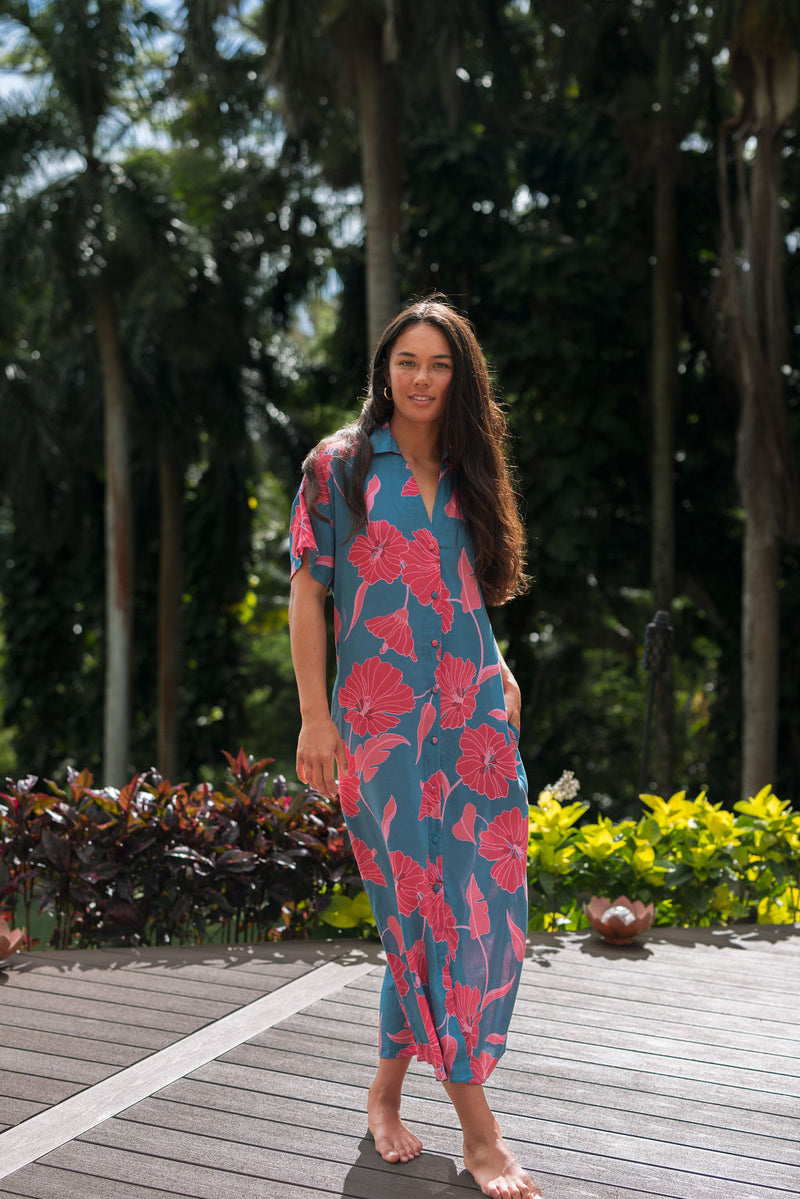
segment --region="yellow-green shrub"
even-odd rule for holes
[[[800,920],[800,814],[765,787],[750,800],[735,804],[733,813],[709,801],[704,791],[691,800],[682,791],[666,799],[651,795],[641,795],[645,811],[640,819],[614,822],[602,816],[595,822],[578,823],[589,809],[575,798],[579,787],[569,772],[558,783],[545,789],[531,808],[528,867],[531,930],[586,927],[581,905],[592,893],[612,898],[622,894],[656,904],[656,924],[690,926],[728,923],[737,920],[785,923]]]

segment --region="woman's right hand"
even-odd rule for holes
[[[292,657],[299,693],[302,724],[298,742],[296,764],[298,778],[324,796],[334,798],[338,793],[337,776],[342,779],[347,773],[347,758],[345,745],[331,717],[326,688],[326,666],[327,636],[325,616],[326,588],[312,576],[306,556],[292,579],[289,606],[289,621]]]
[[[340,780],[347,775],[347,755],[345,745],[334,722],[329,716],[303,721],[298,741],[296,766],[298,778],[324,796],[333,799],[338,795],[337,775]]]

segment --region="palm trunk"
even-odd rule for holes
[[[110,288],[106,285],[101,288],[95,304],[96,333],[103,381],[106,482],[105,505],[106,587],[106,642],[103,774],[106,785],[121,787],[126,782],[129,771],[132,653],[133,595],[133,546],[127,387],[116,316]]]
[[[398,310],[398,296],[395,267],[395,240],[398,224],[397,184],[400,154],[393,103],[392,86],[388,73],[391,69],[382,61],[379,39],[364,38],[356,48],[352,63],[357,87],[366,250],[367,348],[370,357],[385,326]]]
[[[669,128],[663,124],[655,136],[659,139],[654,207],[655,243],[655,261],[652,280],[652,321],[653,343],[651,396],[652,426],[652,494],[651,575],[656,609],[671,613],[675,583],[674,484],[674,421],[677,359],[676,266],[677,241],[675,155]],[[652,778],[660,795],[671,795],[674,775],[674,710],[672,668],[669,662],[666,669],[655,677]]]
[[[741,797],[747,799],[767,784],[775,782],[779,711],[780,622],[779,609],[779,529],[791,523],[785,519],[792,503],[786,504],[781,478],[787,454],[791,455],[785,416],[782,370],[786,337],[782,266],[783,242],[778,204],[782,137],[778,128],[761,132],[753,166],[745,249],[751,266],[743,286],[750,331],[749,345],[755,353],[760,370],[745,366],[737,460],[745,519],[742,565],[742,764]],[[746,203],[742,161],[739,154],[740,194]]]
[[[159,586],[158,603],[158,727],[157,763],[160,773],[173,783],[178,775],[178,703],[179,653],[179,624],[181,592],[182,529],[179,474],[173,450],[162,444],[159,457],[160,503]]]
[[[753,797],[765,784],[774,782],[776,764],[779,667],[779,549],[775,539],[764,540],[751,517],[745,523],[743,562],[742,607],[743,765],[742,770],[742,798]]]
[[[741,250],[737,253],[728,197],[725,143],[721,138],[719,150],[719,190],[722,221],[721,285],[720,302],[729,338],[723,348],[723,369],[732,370],[740,402],[737,454],[737,474],[745,520],[742,565],[742,756],[741,797],[746,798],[775,781],[779,708],[779,538],[797,539],[800,530],[797,469],[788,428],[782,369],[785,358],[786,327],[782,270],[784,250],[779,205],[779,191],[783,142],[781,123],[764,117],[753,129],[758,143],[753,165],[748,171],[743,158],[743,135],[740,129],[736,147],[737,197]]]

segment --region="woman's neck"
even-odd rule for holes
[[[403,456],[409,461],[415,461],[425,463],[440,463],[442,449],[441,436],[440,424],[422,424],[416,425],[398,419],[393,415],[389,422],[391,431]]]

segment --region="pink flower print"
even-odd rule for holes
[[[506,917],[511,938],[512,948],[518,961],[522,962],[525,956],[526,942],[525,932],[513,921],[508,911]]]
[[[342,811],[346,818],[353,818],[358,814],[360,805],[360,784],[358,776],[352,772],[338,780],[339,798]]]
[[[446,941],[450,955],[454,956],[457,949],[459,936],[453,911],[445,899],[442,876],[442,859],[440,856],[434,864],[429,861],[424,874],[425,890],[419,904],[419,912],[427,922],[434,940],[438,942]]]
[[[470,911],[469,922],[470,935],[477,940],[491,932],[491,923],[489,914],[488,905],[479,887],[474,874],[472,874],[466,893]]]
[[[458,492],[454,489],[452,496],[445,507],[445,512],[448,517],[456,519],[463,519],[463,512]]]
[[[430,816],[440,821],[441,817],[443,792],[447,794],[449,790],[449,786],[447,778],[443,771],[439,770],[428,779],[420,783],[422,789],[419,813],[420,820]]]
[[[388,583],[394,582],[400,574],[402,567],[402,561],[408,543],[398,529],[384,520],[368,523],[366,531],[355,539],[348,555],[348,560],[357,568],[360,578],[370,585],[381,580]]]
[[[449,1014],[455,1017],[466,1043],[467,1052],[472,1055],[477,1047],[479,1036],[481,994],[478,988],[474,986],[468,986],[456,981],[446,997],[446,1009]]]
[[[413,859],[399,851],[391,851],[389,855],[392,873],[399,909],[402,915],[409,916],[419,908],[420,900],[426,888],[425,872],[422,866]]]
[[[452,603],[450,601],[450,594],[443,582],[441,582],[436,597],[433,601],[433,609],[442,619],[442,629],[444,633],[449,632],[453,623],[454,611]]]
[[[409,467],[409,477],[405,482],[401,491],[401,495],[407,497],[415,497],[420,495],[419,487],[413,473],[411,473]]]
[[[407,738],[395,733],[383,733],[357,746],[353,754],[348,756],[348,768],[356,772],[367,782],[371,781],[382,764],[389,758],[391,750],[401,744],[409,745]]]
[[[403,582],[407,584],[417,599],[424,604],[431,604],[433,591],[443,591],[438,544],[430,530],[420,529],[415,531],[412,540],[408,542],[405,554],[405,565],[402,572]]]
[[[331,460],[336,449],[334,445],[320,452],[314,464],[314,472],[319,488],[316,505],[326,505],[330,503],[329,481],[331,470]]]
[[[405,976],[405,965],[401,957],[396,954],[391,952],[387,952],[387,959],[398,994],[402,999],[408,992],[409,986]]]
[[[502,889],[508,892],[513,892],[524,886],[526,881],[526,864],[528,829],[526,819],[518,809],[510,809],[499,814],[479,836],[479,855],[485,859],[496,863],[491,870],[491,875]]]
[[[432,1015],[427,1001],[424,996],[419,995],[417,1000],[418,1004],[418,1009],[424,1025],[428,1043],[417,1044],[416,1048],[418,1060],[428,1063],[434,1067],[436,1079],[441,1081],[445,1076],[443,1057]]]
[[[351,836],[352,847],[361,878],[366,882],[372,882],[383,886],[387,886],[385,878],[380,868],[375,861],[377,849],[370,849],[366,844],[358,838]]]
[[[436,713],[433,701],[429,700],[423,705],[417,730],[417,745],[418,749],[416,761],[418,764],[422,751],[423,741],[432,727],[435,720]]]
[[[476,843],[474,827],[477,811],[475,807],[472,803],[467,803],[464,807],[462,815],[458,822],[453,827],[453,836],[458,840]]]
[[[399,1057],[407,1057],[414,1056],[415,1050],[415,1042],[414,1035],[407,1022],[405,1026],[398,1034],[387,1033],[388,1037],[394,1042],[408,1047],[398,1054]]]
[[[480,609],[482,600],[479,585],[472,566],[467,555],[466,549],[462,548],[458,566],[458,573],[462,584],[461,601],[464,614]]]
[[[381,481],[376,473],[371,478],[365,489],[365,498],[367,513],[370,517],[374,505],[375,499],[381,488]]]
[[[293,513],[290,528],[290,533],[292,553],[296,558],[302,558],[305,549],[315,550],[318,548],[313,530],[305,496],[305,480],[300,489],[297,504]]]
[[[485,1050],[477,1057],[471,1057],[470,1062],[473,1078],[473,1082],[477,1084],[484,1084],[488,1079],[497,1064],[497,1059]]]
[[[407,952],[407,958],[408,968],[413,980],[414,986],[418,989],[427,985],[428,981],[428,962],[424,940],[420,939],[414,943]]]
[[[389,649],[416,662],[417,658],[415,653],[413,637],[409,623],[407,609],[404,607],[382,617],[375,617],[365,621],[365,627],[375,636],[384,640],[380,650],[381,655]]]
[[[440,1039],[446,1072],[446,1078],[451,1076],[454,1063],[458,1049],[458,1043],[456,1039],[448,1034],[444,1034]]]
[[[356,661],[349,676],[339,692],[339,704],[345,711],[345,718],[358,736],[373,735],[387,731],[398,724],[400,715],[412,711],[414,706],[414,694],[412,688],[404,682],[400,669],[375,656],[360,663]]]
[[[442,619],[442,628],[446,634],[452,626],[454,613],[449,591],[442,580],[438,544],[430,531],[425,529],[418,529],[407,544],[402,579],[422,604],[431,604],[433,608]]]
[[[501,733],[487,724],[482,724],[476,729],[467,728],[461,735],[459,743],[461,755],[456,764],[456,769],[463,782],[472,790],[491,799],[504,798],[508,795],[508,782],[516,778],[516,751],[513,745],[509,744]]]
[[[474,712],[476,704],[475,697],[479,688],[475,682],[476,668],[472,662],[452,656],[448,651],[436,668],[436,681],[440,688],[440,720],[442,728],[450,728],[463,727]]]

